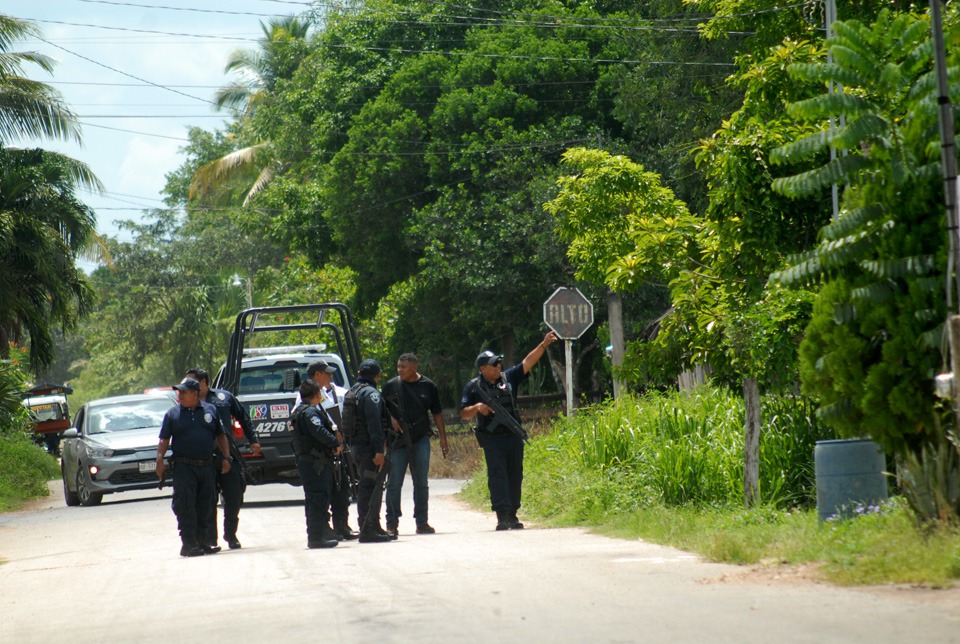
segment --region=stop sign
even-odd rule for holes
[[[560,339],[571,340],[579,338],[594,322],[592,303],[576,288],[560,287],[544,302],[544,321],[557,335]]]

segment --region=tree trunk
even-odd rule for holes
[[[743,384],[745,411],[744,480],[744,498],[745,506],[751,507],[759,503],[759,463],[760,413],[760,400],[758,384],[756,378],[745,378]]]
[[[616,375],[617,370],[622,366],[624,357],[625,345],[622,310],[622,301],[620,295],[610,290],[606,296],[612,353],[611,358],[614,369],[613,386],[613,395],[616,400],[626,391],[626,383]]]

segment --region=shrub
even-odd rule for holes
[[[743,497],[743,400],[718,388],[702,387],[690,393],[653,393],[638,397],[628,397],[581,410],[575,418],[558,420],[555,431],[529,447],[524,491],[544,516],[562,515],[582,521],[609,513],[657,504],[711,506],[740,505]],[[763,428],[760,447],[761,497],[764,502],[779,507],[815,504],[813,450],[815,441],[826,437],[814,414],[801,398],[768,395],[763,401]]]

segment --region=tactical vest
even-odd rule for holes
[[[520,423],[520,419],[511,387],[503,375],[497,383],[490,384],[482,376],[474,379],[475,386],[480,388],[505,409]],[[491,431],[498,433],[510,433],[507,428],[499,424],[492,429],[488,429],[494,422],[494,415],[485,416],[477,413],[477,430],[486,432]]]
[[[341,421],[339,428],[342,434],[345,438],[350,439],[357,435],[362,421],[359,411],[359,401],[357,395],[361,387],[366,386],[364,383],[355,383],[344,396],[343,401],[343,409],[341,415]]]
[[[294,453],[297,457],[329,452],[329,448],[316,441],[306,428],[306,423],[310,422],[306,412],[313,407],[306,403],[301,402],[294,410],[291,414],[290,418],[292,445]],[[323,412],[316,411],[319,414]]]

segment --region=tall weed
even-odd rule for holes
[[[536,498],[537,509],[547,515],[558,513],[583,519],[655,504],[711,506],[739,505],[743,497],[743,400],[722,389],[703,387],[687,393],[653,393],[583,409],[575,417],[558,421],[556,432],[538,441],[528,451],[525,491]],[[763,402],[763,426],[760,445],[761,497],[765,503],[777,506],[806,505],[814,502],[813,449],[815,440],[824,437],[811,412],[801,400],[788,397],[766,397]],[[567,480],[575,478],[582,489],[559,500],[555,491],[558,466]]]

